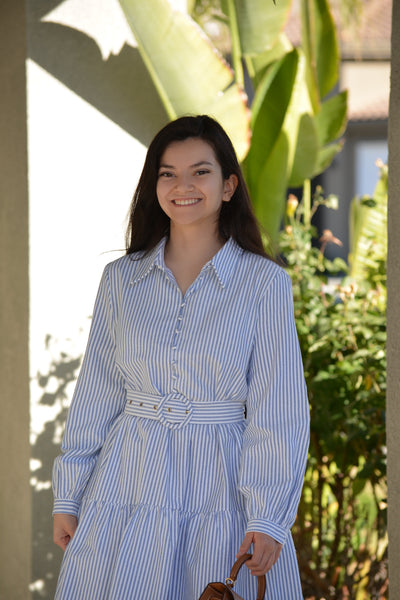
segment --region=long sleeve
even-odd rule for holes
[[[301,493],[309,441],[309,409],[302,362],[294,320],[291,284],[289,277],[283,270],[279,270],[265,292],[258,308],[256,336],[248,375],[247,424],[244,434],[240,476],[240,490],[246,499],[248,522],[247,531],[259,531],[267,534],[283,544],[295,519]]]
[[[88,343],[69,412],[61,448],[62,454],[56,458],[53,470],[54,513],[78,514],[81,498],[96,462],[97,457],[110,427],[123,408],[125,401],[125,392],[123,379],[115,364],[115,353],[116,307],[112,305],[117,295],[114,290],[118,285],[118,278],[115,273],[110,275],[107,266],[101,280],[94,308],[93,317]]]

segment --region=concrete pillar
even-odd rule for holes
[[[399,169],[400,159],[400,2],[393,1],[392,30],[391,89],[390,103],[389,126],[389,202],[388,225],[389,244],[388,251],[388,306],[387,321],[388,329],[387,352],[388,366],[387,389],[387,434],[388,456],[388,484],[389,488],[388,505],[389,553],[389,590],[390,598],[394,600],[400,597],[400,408],[400,297],[400,173]]]
[[[25,60],[26,56],[25,22],[26,17],[24,0],[3,0],[0,4],[0,224],[0,408],[0,479],[1,483],[0,500],[0,600],[24,600],[28,598],[28,587],[30,580],[31,540],[29,472],[29,369],[28,348],[29,314],[27,153]]]

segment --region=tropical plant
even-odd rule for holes
[[[320,239],[320,249],[314,245],[316,233],[310,218],[321,204],[332,208],[338,203],[335,198],[324,199],[319,189],[309,210],[292,197],[288,199],[285,229],[281,232],[280,249],[285,257],[293,283],[296,322],[302,351],[311,409],[311,432],[310,455],[303,493],[294,534],[298,550],[305,598],[364,599],[382,599],[387,597],[386,474],[385,420],[386,362],[385,354],[386,324],[385,318],[386,288],[385,272],[386,244],[387,168],[381,165],[381,176],[373,197],[362,200],[362,227],[359,218],[356,230],[360,255],[353,254],[353,263],[363,266],[351,271],[341,259],[330,261],[323,255],[327,243],[340,243],[330,231],[325,231]],[[374,222],[374,239],[370,234]],[[338,278],[335,284],[329,276]]]
[[[208,113],[216,117],[230,134],[241,160],[257,216],[273,239],[277,238],[284,212],[287,187],[301,186],[326,168],[340,148],[339,138],[346,123],[346,92],[332,94],[338,79],[339,55],[335,29],[327,0],[304,0],[302,14],[302,48],[293,48],[283,31],[291,6],[291,0],[270,1],[262,0],[221,0],[212,2],[229,33],[229,48],[233,70],[191,17],[173,9],[168,0],[119,0],[137,41],[139,50],[169,117],[173,118],[188,113]],[[191,0],[189,5],[194,15],[197,4]],[[250,103],[244,91],[244,87],[254,100]],[[158,15],[157,22],[151,17]]]
[[[249,147],[249,115],[244,92],[235,81],[233,72],[202,31],[188,15],[173,9],[168,0],[119,0],[137,42],[139,51],[148,70],[168,116],[171,120],[185,114],[208,113],[214,115],[229,132],[239,157],[243,158]]]
[[[388,177],[387,167],[379,159],[376,164],[380,168],[381,176],[375,189],[373,198],[366,196],[359,198],[354,198],[352,203],[350,216],[351,220],[350,232],[351,230],[350,271],[351,277],[359,281],[363,280],[370,267],[370,257],[372,254],[374,262],[379,259],[383,263],[385,263],[387,251],[387,199]]]

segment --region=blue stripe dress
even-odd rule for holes
[[[309,439],[309,409],[293,312],[291,284],[286,272],[273,262],[241,249],[231,238],[204,268],[183,296],[164,260],[165,238],[150,253],[125,256],[106,266],[98,291],[89,340],[68,417],[60,455],[53,466],[54,512],[78,515],[78,527],[64,554],[56,595],[57,600],[131,600],[141,598],[171,600],[197,600],[208,581],[223,581],[228,574],[246,531],[265,532],[284,545],[280,557],[267,576],[266,600],[297,600],[302,598],[297,562],[290,529],[294,521],[301,492]],[[234,591],[248,600],[255,598],[256,579],[243,567]]]

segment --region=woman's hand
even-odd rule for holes
[[[60,547],[64,551],[70,541],[73,537],[78,524],[78,520],[74,515],[68,514],[63,514],[59,513],[54,515],[53,530],[53,539],[54,543]]]
[[[249,551],[251,544],[254,544],[253,555],[245,564],[249,569],[252,575],[259,576],[265,575],[277,561],[281,551],[282,545],[266,534],[259,532],[247,532],[236,556],[238,558]]]

